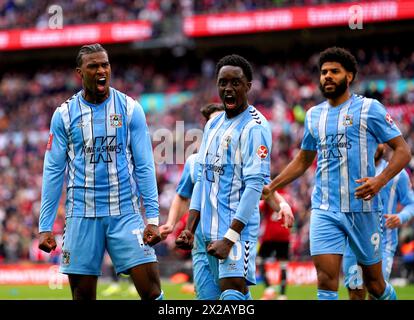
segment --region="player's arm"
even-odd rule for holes
[[[194,188],[192,193],[190,206],[189,209],[189,215],[187,221],[186,227],[177,238],[175,242],[177,247],[183,249],[192,249],[194,240],[194,234],[197,227],[200,219],[201,205],[201,193],[202,189],[201,185],[202,163],[204,163],[203,158],[204,157],[210,122],[208,122],[205,127],[202,142],[197,157],[196,161],[197,169],[195,173],[195,181]]]
[[[194,240],[194,234],[197,227],[200,219],[201,203],[201,183],[200,179],[201,173],[201,166],[197,166],[196,179],[194,187],[191,198],[191,202],[189,208],[189,215],[187,221],[186,227],[177,238],[175,242],[177,247],[183,249],[192,249]],[[200,150],[201,152],[203,149],[203,143]],[[199,154],[200,157],[200,151]]]
[[[364,177],[355,181],[363,184],[355,189],[355,194],[356,198],[361,198],[365,200],[369,200],[379,192],[382,187],[383,187],[397,174],[408,164],[411,159],[411,155],[409,147],[406,142],[402,136],[398,136],[386,142],[393,150],[392,156],[387,166],[378,176],[372,177]]]
[[[281,195],[276,191],[271,193],[269,197],[265,200],[266,202],[272,209],[276,215],[275,221],[284,218],[284,222],[283,226],[286,228],[290,228],[293,226],[294,218],[291,207],[290,206],[287,202],[282,195]]]
[[[207,247],[208,254],[212,255],[219,259],[226,259],[233,245],[240,240],[240,236],[245,226],[248,222],[258,203],[260,201],[261,193],[264,183],[264,177],[251,177],[245,180],[245,189],[240,200],[236,213],[229,227],[222,240],[211,242]]]
[[[317,153],[317,141],[313,134],[311,123],[311,116],[313,108],[311,108],[306,114],[304,125],[304,134],[301,145],[301,148],[294,158],[282,172],[267,185],[263,189],[263,196],[265,199],[268,198],[271,193],[277,189],[282,188],[304,174],[307,169],[311,166],[314,160]]]
[[[189,215],[185,229],[180,233],[175,242],[177,247],[179,248],[188,250],[193,248],[194,236],[195,231],[198,225],[200,219],[201,201],[201,197],[200,193],[201,189],[201,185],[200,181],[196,181],[194,188],[193,194],[191,200]]]
[[[225,259],[228,255],[233,245],[238,241],[244,228],[248,223],[260,200],[265,180],[270,176],[270,164],[271,136],[270,128],[266,128],[260,125],[256,125],[244,130],[240,138],[240,142],[242,171],[242,175],[244,179],[245,188],[242,194],[235,214],[229,228],[226,232],[222,240],[215,241],[210,243],[207,248],[207,252],[219,259]]]
[[[399,129],[386,111],[383,105],[374,99],[371,105],[368,116],[367,121],[368,130],[375,136],[379,143],[387,143],[394,152],[387,166],[378,176],[372,177],[362,177],[355,182],[363,184],[355,189],[355,197],[360,199],[369,200],[373,198],[380,190],[384,186],[410,162],[411,158],[411,154],[410,149],[403,137]]]
[[[49,252],[56,248],[56,244],[54,236],[52,232],[53,225],[55,220],[63,185],[65,173],[67,156],[67,136],[65,130],[63,121],[60,113],[57,108],[52,118],[48,144],[44,160],[42,183],[42,187],[41,204],[39,220],[39,249]]]
[[[194,162],[192,157],[196,157],[196,155],[193,155],[188,158],[186,162],[179,182],[168,215],[167,221],[164,225],[160,226],[160,233],[163,240],[172,232],[176,224],[187,211],[188,211],[190,203],[191,196],[193,191],[194,185],[191,175],[191,163]]]
[[[158,195],[152,146],[149,132],[142,107],[137,103],[135,103],[129,126],[130,130],[130,141],[132,156],[134,163],[134,173],[138,181],[138,188],[139,192],[142,197],[147,220],[147,225],[144,231],[143,240],[145,244],[154,245],[162,240],[158,230],[159,218],[159,212]]]
[[[397,187],[397,194],[399,203],[404,206],[402,210],[397,214],[384,214],[386,221],[385,226],[388,228],[399,228],[403,224],[409,221],[414,215],[414,195],[408,174],[404,169],[400,176]]]
[[[177,193],[174,197],[169,211],[167,220],[165,224],[160,226],[159,228],[162,240],[166,240],[165,239],[168,235],[168,234],[172,233],[176,224],[184,214],[188,211],[190,203],[190,199],[184,197]]]
[[[296,179],[304,174],[307,169],[311,166],[315,158],[317,152],[313,150],[307,150],[301,149],[294,158],[282,172],[276,177],[272,180],[270,184],[264,187],[263,194],[264,198],[268,198],[270,194],[276,190],[276,189],[280,189],[287,185]]]

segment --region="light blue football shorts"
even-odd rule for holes
[[[214,257],[208,254],[207,255],[211,271],[214,276],[216,282],[218,283],[220,279],[234,277],[246,278],[246,285],[256,285],[256,267],[255,263],[256,257],[256,242],[252,241],[238,241],[233,246],[228,257],[222,260]]]
[[[98,276],[102,274],[101,269],[105,250],[107,250],[117,273],[128,273],[129,269],[138,265],[157,261],[154,249],[143,243],[143,232],[145,227],[142,218],[139,214],[123,214],[125,215],[91,218],[87,217],[68,217],[66,221],[64,237],[62,248],[62,257],[61,261],[60,272],[68,274],[94,275]]]
[[[350,247],[355,254],[358,263],[365,265],[372,265],[382,260],[382,250],[380,220],[380,212],[336,212],[317,209],[312,209],[310,224],[310,250],[312,256],[324,254],[336,254],[343,255],[345,251],[346,241],[348,239]]]
[[[218,282],[212,272],[208,260],[205,242],[203,241],[201,233],[199,228],[197,228],[195,235],[194,247],[192,251],[193,275],[195,289],[196,295],[196,299],[201,300],[218,300],[220,296],[221,292]]]
[[[363,285],[362,270],[358,265],[356,257],[348,243],[347,244],[343,258],[343,263],[344,285],[349,289],[362,289]],[[387,233],[393,232],[389,229],[385,229],[383,233],[382,242],[382,270],[383,276],[386,281],[389,281],[390,276],[392,269],[394,258],[398,243],[389,237],[387,237]]]

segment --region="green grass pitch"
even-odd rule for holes
[[[69,286],[65,286],[61,289],[51,289],[47,286],[12,286],[0,285],[0,300],[58,300],[62,299],[67,300],[71,300],[71,295]],[[316,285],[310,285],[308,286],[288,286],[287,291],[288,300],[316,300]],[[194,299],[194,294],[185,293],[181,291],[182,284],[174,284],[166,280],[162,282],[162,288],[165,294],[165,299],[172,300],[190,300]],[[123,290],[121,292],[108,297],[102,296],[102,292],[110,285],[106,283],[98,284],[98,300],[125,300],[138,299],[138,295],[132,295],[128,293],[129,282],[122,281],[121,285]],[[414,300],[414,285],[409,285],[402,287],[395,287],[399,300]],[[262,284],[251,287],[252,295],[255,300],[262,296],[264,288]],[[342,301],[347,299],[347,291],[341,286],[339,293],[339,297]]]

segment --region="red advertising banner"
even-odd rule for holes
[[[317,284],[317,277],[316,270],[312,262],[310,261],[308,262],[288,262],[287,267],[287,278],[288,284],[298,285],[309,284]],[[270,283],[273,285],[279,284],[281,279],[281,271],[280,266],[278,262],[269,262],[265,264],[265,269]]]
[[[184,21],[184,31],[187,36],[194,37],[261,32],[281,30],[332,26],[353,24],[359,21],[364,23],[410,19],[414,18],[414,0],[401,0],[399,1],[386,1],[334,4],[292,8],[263,10],[241,13],[231,13],[198,15],[186,17]]]
[[[152,26],[150,22],[146,21],[134,21],[132,22],[108,23],[68,26],[61,29],[34,29],[20,30],[0,31],[0,50],[14,50],[38,48],[70,46],[77,45],[82,45],[86,43],[115,43],[144,40],[152,36]]]
[[[54,289],[59,287],[63,284],[68,284],[68,278],[66,275],[59,273],[59,266],[51,264],[41,264],[39,265],[29,264],[27,265],[0,265],[0,285],[49,285],[50,288]]]

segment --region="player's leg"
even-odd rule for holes
[[[249,290],[246,284],[246,279],[243,277],[231,277],[227,278],[221,278],[219,282],[221,291],[220,300],[247,300],[246,297],[249,293]]]
[[[114,264],[117,274],[123,273],[130,275],[139,294],[143,300],[150,299],[162,299],[162,295],[157,259],[153,248],[144,244],[142,236],[145,227],[140,215],[136,214],[123,215],[107,217],[108,228],[106,234],[107,246],[108,252]]]
[[[339,276],[342,258],[345,246],[345,234],[340,227],[341,221],[341,213],[317,209],[313,209],[310,221],[310,249],[312,258],[317,272],[318,284],[318,300],[337,300],[338,296]]]
[[[256,255],[256,243],[252,241],[238,241],[233,246],[228,257],[218,265],[218,275],[221,292],[220,299],[223,300],[252,300],[248,286],[256,284],[256,275],[255,277],[256,267],[255,263]]]
[[[383,227],[382,248],[382,270],[385,281],[389,281],[392,270],[394,259],[395,253],[397,249],[398,245],[398,229],[389,229]]]
[[[276,242],[275,247],[276,245],[276,257],[279,262],[280,267],[281,271],[281,275],[280,290],[278,300],[282,300],[286,299],[287,275],[287,267],[289,259],[289,242]]]
[[[274,242],[268,241],[264,241],[260,246],[258,253],[258,263],[259,271],[263,279],[264,284],[265,288],[264,293],[261,299],[264,300],[271,300],[275,299],[276,295],[275,289],[271,286],[268,275],[266,271],[266,263],[270,260],[269,258],[273,255],[275,255]]]
[[[218,300],[221,293],[220,288],[218,282],[218,278],[215,277],[209,263],[205,244],[202,240],[198,238],[196,232],[196,238],[195,242],[196,244],[192,252],[193,274],[193,278],[197,300]]]
[[[73,300],[96,300],[97,277],[101,274],[101,269],[104,253],[104,235],[102,222],[102,218],[71,217],[66,219],[64,239],[62,246],[62,257],[60,269],[61,273],[68,274]]]
[[[366,294],[366,290],[363,284],[362,272],[362,268],[358,265],[356,257],[349,245],[348,240],[346,246],[343,258],[343,264],[344,286],[348,289],[349,299],[352,300],[365,300]]]
[[[377,212],[359,212],[357,213],[350,213],[344,214],[345,221],[344,225],[347,230],[351,248],[357,257],[358,263],[362,269],[364,285],[372,298],[376,299],[396,299],[395,289],[387,282],[384,279],[382,271],[382,250],[380,220],[380,214]]]
[[[342,260],[342,255],[336,254],[320,254],[318,255],[313,255],[312,258],[314,264],[317,272],[318,284],[318,299],[331,298],[329,297],[335,298],[335,292],[337,300],[337,294],[339,283],[339,278],[340,268]]]
[[[382,270],[382,261],[371,265],[366,265],[360,264],[362,268],[363,275],[363,279],[366,287],[370,295],[375,299],[380,298],[386,289],[387,285],[383,277]]]
[[[129,273],[137,291],[140,296],[142,300],[159,300],[163,298],[163,293],[162,295],[158,265],[155,261],[150,263],[147,263],[138,265],[130,269]]]
[[[97,278],[97,276],[85,275],[69,274],[68,277],[70,285],[73,300],[96,300]]]

